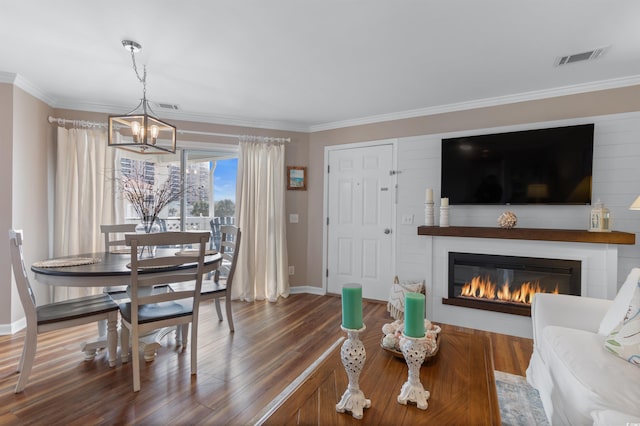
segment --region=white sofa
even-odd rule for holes
[[[640,368],[608,352],[604,347],[604,339],[623,318],[633,292],[640,276],[640,269],[633,269],[614,301],[602,299],[566,295],[536,294],[532,306],[532,314],[534,349],[527,372],[527,380],[539,392],[547,417],[552,425],[626,425],[630,423],[640,423]]]

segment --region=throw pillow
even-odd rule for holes
[[[616,355],[639,367],[640,365],[640,284],[636,284],[632,299],[625,316],[622,322],[609,334],[605,340],[605,348]]]
[[[605,336],[609,335],[612,331],[622,320],[625,315],[635,289],[640,278],[640,268],[633,268],[630,272],[623,285],[619,290],[611,306],[601,321],[598,333],[600,335]]]
[[[398,282],[397,278],[392,285],[387,306],[387,310],[394,319],[402,320],[404,317],[404,309],[405,293],[409,292],[422,293],[424,292],[424,282],[414,282],[408,281]]]

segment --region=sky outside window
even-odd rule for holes
[[[234,158],[235,159],[219,160],[216,163],[216,167],[214,171],[214,195],[215,201],[218,201],[226,199],[231,199],[235,204],[236,196],[236,176],[238,159]]]

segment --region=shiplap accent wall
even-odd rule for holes
[[[437,208],[440,196],[440,155],[442,138],[454,137],[591,123],[595,124],[594,142],[593,201],[599,199],[611,210],[613,229],[637,234],[640,230],[640,211],[630,211],[628,207],[640,193],[640,113],[630,113],[494,128],[470,131],[402,138],[398,139],[398,194],[396,236],[396,256],[397,274],[401,280],[421,280],[431,276],[432,262],[430,250],[427,246],[427,238],[418,236],[416,226],[424,224],[424,201],[426,188],[433,188],[436,201],[436,225],[438,221]],[[506,210],[512,210],[518,217],[518,227],[533,228],[588,229],[588,217],[591,206],[450,206],[450,225],[455,226],[497,226],[497,217]],[[640,267],[640,249],[638,244],[632,246],[618,246],[618,288],[632,267]],[[402,217],[413,214],[414,220],[412,225],[402,224]]]

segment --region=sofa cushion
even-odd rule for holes
[[[612,409],[640,417],[640,407],[637,403],[640,399],[640,382],[637,368],[621,359],[612,356],[603,347],[604,337],[592,332],[555,326],[547,326],[543,331],[541,350],[543,358],[547,361],[557,391],[562,393],[564,415],[563,423],[572,424],[587,424],[592,422],[591,415],[592,411]]]
[[[607,350],[632,364],[640,367],[640,282],[636,287],[624,318],[616,328],[606,337],[604,346]]]
[[[612,332],[614,328],[618,326],[623,319],[626,313],[635,289],[640,279],[640,268],[633,268],[630,272],[621,288],[619,290],[611,306],[601,321],[598,333],[603,336],[607,336]]]

